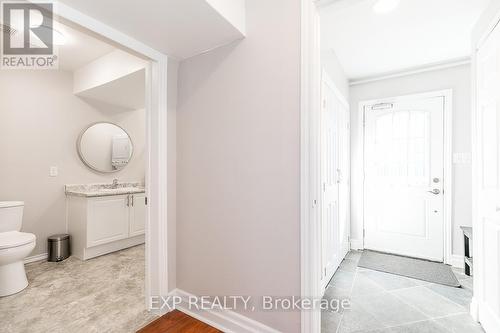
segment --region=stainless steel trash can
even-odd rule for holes
[[[69,257],[71,253],[70,252],[70,234],[60,234],[56,235],[48,237],[48,262],[58,262],[63,260]]]

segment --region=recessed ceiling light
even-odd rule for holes
[[[383,14],[388,13],[395,10],[398,6],[400,2],[400,0],[377,0],[373,7],[373,11],[378,14]]]

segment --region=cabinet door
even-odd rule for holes
[[[95,246],[108,243],[126,238],[128,237],[129,215],[129,204],[128,195],[123,196],[114,196],[89,199],[88,210],[87,237],[87,247]]]
[[[130,207],[131,205],[130,216],[130,237],[145,234],[146,207],[146,198],[145,194],[136,194],[131,196],[131,200]]]

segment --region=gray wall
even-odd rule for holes
[[[179,82],[177,124],[178,153],[177,174],[177,288],[198,295],[248,295],[259,301],[262,295],[300,295],[300,0],[254,0],[247,2],[247,36],[244,40],[182,62],[179,69]],[[243,313],[247,316],[284,332],[298,332],[300,328],[300,312],[260,312]]]
[[[46,253],[46,236],[66,231],[66,210],[64,188],[65,184],[101,182],[109,182],[114,178],[133,181],[143,181],[145,172],[145,111],[113,112],[94,108],[72,93],[73,86],[72,73],[61,71],[2,70],[0,76],[0,200],[18,200],[25,201],[25,207],[22,231],[34,233],[37,237],[37,245],[31,255]],[[76,150],[76,140],[81,130],[87,125],[97,121],[111,121],[125,128],[131,136],[135,147],[134,155],[130,165],[118,173],[105,175],[95,173],[82,164]],[[59,170],[59,177],[49,177],[49,166],[57,166]]]
[[[352,86],[350,92],[351,116],[351,159],[352,167],[351,218],[351,239],[356,240],[362,240],[362,218],[359,213],[360,208],[356,199],[361,195],[359,191],[361,184],[358,175],[362,165],[359,159],[358,144],[359,133],[358,128],[360,121],[358,117],[359,103],[366,100],[447,89],[453,89],[453,153],[471,153],[471,65],[465,65],[456,67],[413,75],[390,79],[359,85]],[[453,207],[452,217],[453,223],[453,254],[463,255],[463,245],[462,234],[459,227],[463,225],[470,226],[472,222],[471,189],[472,173],[470,164],[453,164],[453,197],[452,201]]]

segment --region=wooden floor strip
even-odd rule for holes
[[[138,333],[221,333],[223,332],[210,326],[177,310],[168,313],[138,331]]]

